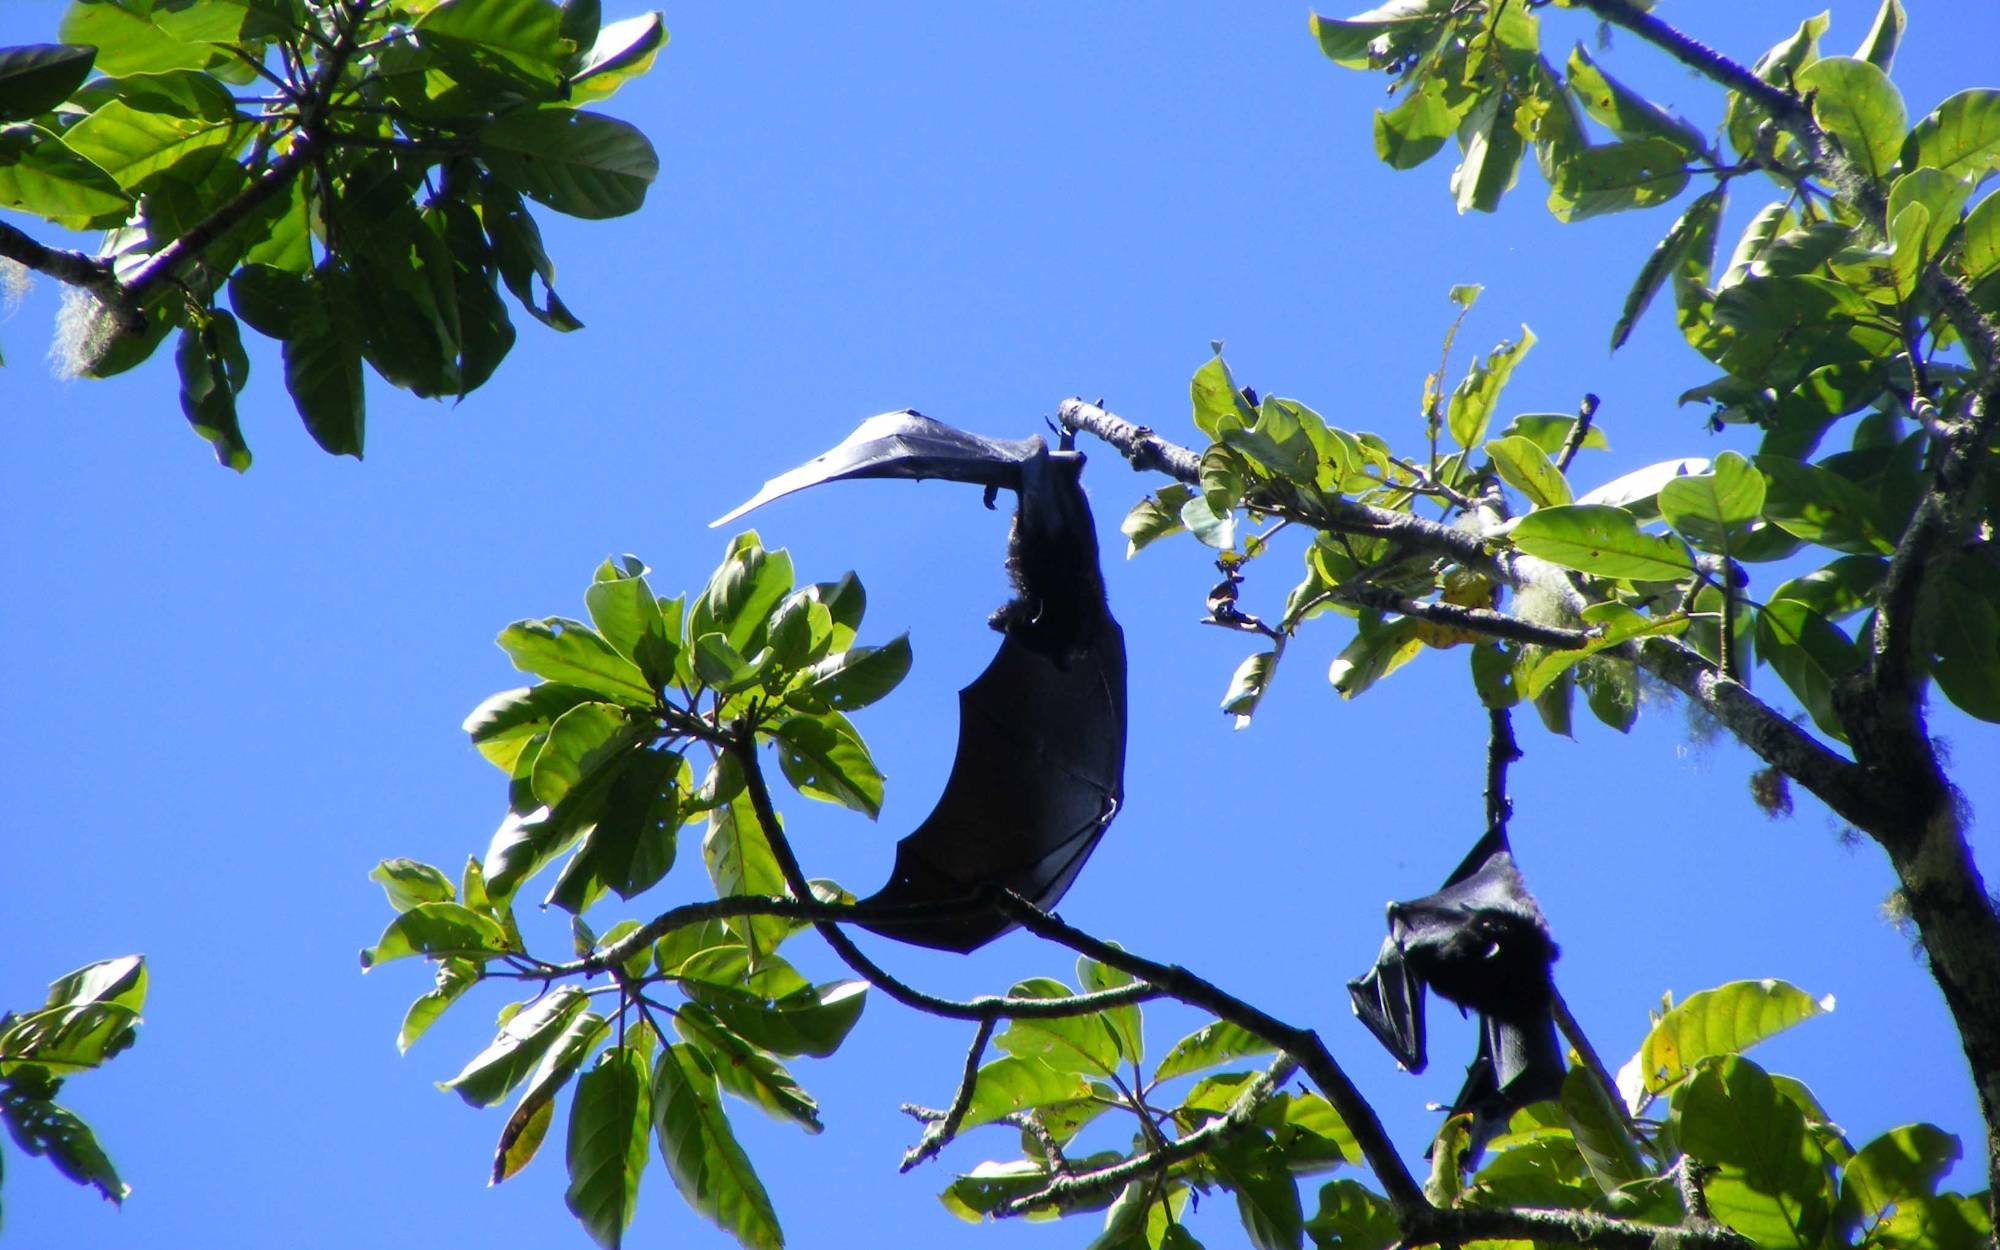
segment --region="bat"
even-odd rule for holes
[[[1095,527],[1079,479],[1084,457],[1067,447],[1051,452],[1040,437],[1012,441],[987,439],[907,410],[871,417],[831,451],[767,482],[753,499],[713,524],[721,525],[786,494],[825,482],[859,478],[938,478],[984,486],[988,507],[1002,488],[1018,495],[1005,561],[1016,595],[989,620],[1003,638],[991,663],[961,694],[956,754],[943,793],[927,818],[899,842],[889,883],[862,903],[893,906],[967,901],[967,909],[919,919],[867,923],[869,930],[904,942],[963,953],[976,949],[1016,927],[996,906],[972,904],[988,888],[1010,888],[1046,910],[1061,900],[1122,804],[1126,727],[1126,664],[1122,632],[1108,609],[1098,558]]]
[[[1480,1045],[1450,1113],[1470,1112],[1474,1118],[1471,1157],[1523,1106],[1559,1096],[1565,1068],[1555,1029],[1550,966],[1558,953],[1540,909],[1524,885],[1504,835],[1496,830],[1484,835],[1436,894],[1388,906],[1389,933],[1370,972],[1347,984],[1355,1013],[1406,1071],[1421,1072],[1426,1064],[1425,987],[1480,1018]]]

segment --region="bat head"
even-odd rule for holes
[[[1552,993],[1548,968],[1558,953],[1537,903],[1526,889],[1505,842],[1489,834],[1436,894],[1390,907],[1391,940],[1399,944],[1418,977],[1433,990],[1460,1007],[1503,1020],[1526,1020],[1547,1012]]]
[[[1019,501],[1008,545],[1007,569],[1017,594],[992,617],[993,626],[1064,667],[1097,644],[1099,631],[1108,614],[1093,517],[1079,479],[1085,459],[1080,452],[1041,449],[1019,462]]]

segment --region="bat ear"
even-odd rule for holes
[[[1361,1021],[1407,1072],[1420,1074],[1427,1064],[1424,1007],[1425,986],[1408,962],[1401,947],[1392,938],[1386,940],[1374,967],[1363,978],[1347,983],[1353,1008]]]

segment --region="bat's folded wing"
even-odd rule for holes
[[[1088,650],[1064,665],[1008,636],[983,674],[961,692],[958,750],[942,796],[927,819],[899,843],[890,883],[866,902],[886,905],[943,903],[972,898],[985,886],[1009,888],[1044,908],[1053,907],[1072,882],[1121,804],[1125,738],[1125,664],[1121,632],[1107,614]],[[867,926],[882,935],[941,949],[972,951],[1013,927],[995,908],[973,906],[963,913]]]
[[[1363,977],[1347,983],[1352,1005],[1356,1015],[1407,1072],[1420,1073],[1426,1067],[1425,1006],[1425,987],[1394,935],[1384,941],[1375,966]]]
[[[775,499],[823,482],[857,478],[937,478],[1008,489],[1018,486],[1021,462],[1045,447],[1041,439],[997,440],[966,432],[909,410],[881,414],[864,421],[848,438],[829,451],[768,481],[753,498],[710,524],[711,528],[722,526]]]

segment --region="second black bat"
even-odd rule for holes
[[[1046,910],[1062,898],[1121,805],[1127,717],[1123,634],[1108,610],[1099,564],[1094,524],[1079,479],[1084,457],[1066,448],[1051,452],[1040,438],[1012,441],[985,439],[906,410],[870,418],[836,448],[768,482],[752,500],[716,522],[718,526],[783,495],[818,483],[853,478],[939,478],[984,486],[989,506],[998,489],[1014,490],[1018,499],[1005,561],[1016,595],[990,618],[1003,640],[987,669],[960,693],[960,725],[955,759],[944,790],[931,814],[899,843],[891,879],[866,904],[911,905],[971,901],[987,888],[1010,888]],[[933,917],[867,925],[885,936],[930,947],[967,952],[1015,927],[996,906],[972,906]]]
[[[1491,831],[1479,841],[1438,892],[1420,899],[1388,905],[1389,934],[1371,971],[1347,985],[1356,1014],[1405,1069],[1415,1074],[1426,1067],[1424,1000],[1426,987],[1480,1018],[1480,1043],[1464,1084],[1449,1110],[1473,1114],[1472,1154],[1504,1126],[1513,1111],[1560,1094],[1565,1069],[1553,1019],[1554,992],[1549,969],[1558,952],[1539,907],[1525,887],[1504,836]]]

